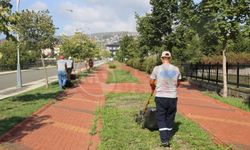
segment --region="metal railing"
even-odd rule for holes
[[[220,64],[183,64],[184,74],[184,76],[189,77],[193,78],[191,79],[199,80],[203,81],[217,83],[215,84],[223,83],[223,78],[222,65]],[[227,81],[229,85],[234,85],[238,88],[241,87],[250,88],[250,64],[241,64],[237,63],[239,64],[227,64],[226,74],[227,76]]]

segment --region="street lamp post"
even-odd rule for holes
[[[20,47],[19,42],[19,35],[18,32],[16,36],[17,40],[17,79],[16,77],[17,83],[17,88],[21,88],[22,86],[22,80],[21,73],[20,60],[20,56],[19,45]],[[17,2],[16,8],[16,12],[19,12],[19,8],[20,0],[15,1]]]

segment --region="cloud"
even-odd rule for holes
[[[45,3],[40,1],[36,1],[30,8],[32,10],[36,11],[40,11],[48,9],[48,7]]]
[[[140,12],[144,13],[149,11],[150,7],[149,0],[105,0],[106,1],[100,0],[87,0],[81,5],[71,2],[61,2],[59,6],[59,12],[60,16],[64,18],[67,22],[62,29],[64,34],[73,34],[76,30],[85,32],[87,33],[92,32],[100,32],[123,31],[136,31],[136,27],[134,15],[134,12]]]
[[[89,22],[93,23],[94,21],[99,20],[103,21],[101,20],[109,21],[113,19],[117,19],[115,15],[115,12],[111,9],[107,7],[103,6],[96,5],[92,6],[79,6],[70,2],[65,2],[67,3],[62,3],[60,6],[61,14],[69,19],[74,21]]]
[[[63,34],[70,35],[77,31],[84,32],[88,34],[90,33],[103,32],[123,31],[128,31],[135,32],[135,20],[131,18],[129,21],[123,21],[119,20],[111,22],[99,21],[94,22],[90,23],[77,22],[65,25],[63,28]]]
[[[114,6],[113,9],[118,8],[141,8],[145,7],[143,8],[148,8],[150,7],[149,2],[150,4],[150,0],[104,0],[106,1],[102,0],[87,0],[88,2],[89,3],[94,4],[98,4],[105,5]],[[127,7],[128,6],[130,7]]]

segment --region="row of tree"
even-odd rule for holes
[[[90,58],[105,58],[110,57],[110,53],[106,50],[101,49],[98,45],[95,40],[89,38],[87,35],[80,32],[76,32],[73,36],[65,36],[65,35],[61,37],[61,42],[60,50],[61,48],[61,53],[67,57],[71,56],[77,60],[84,60]]]
[[[132,64],[143,64],[147,57],[155,56],[157,59],[163,50],[167,50],[171,51],[175,62],[184,63],[196,63],[202,61],[202,57],[211,57],[221,55],[223,61],[218,63],[223,63],[224,75],[224,81],[226,82],[225,69],[226,65],[226,51],[231,51],[235,53],[243,52],[248,53],[250,52],[250,23],[249,19],[250,11],[250,4],[249,0],[202,0],[199,4],[195,4],[193,0],[149,0],[152,7],[151,13],[149,13],[144,16],[136,15],[137,21],[137,30],[139,35],[136,39],[129,37],[124,37],[121,42],[121,48],[117,55],[117,59]],[[226,83],[224,83],[225,86],[224,91],[224,96],[227,96]]]
[[[56,45],[60,45],[61,50],[60,53],[66,56],[70,56],[76,59],[81,61],[87,58],[100,57],[100,55],[105,53],[98,48],[97,44],[85,35],[81,33],[76,33],[72,37],[65,36],[58,38],[55,37],[56,28],[50,15],[48,10],[35,12],[37,11],[24,10],[19,13],[12,13],[12,6],[9,0],[0,0],[0,33],[6,35],[6,40],[0,44],[0,55],[1,53],[0,62],[1,65],[6,65],[10,67],[10,69],[14,69],[17,61],[16,50],[18,46],[20,49],[20,58],[21,64],[24,64],[37,61],[39,59],[41,59],[44,69],[46,84],[48,87],[48,82],[47,71],[45,65],[44,59],[43,50],[48,48],[53,49]],[[20,38],[16,38],[18,34]]]

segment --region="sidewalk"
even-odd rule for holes
[[[48,106],[34,114],[33,116],[27,119],[13,129],[0,139],[0,149],[9,150],[15,149],[16,150],[33,150],[37,149],[42,150],[74,150],[97,149],[99,135],[91,136],[90,134],[90,130],[92,126],[95,116],[94,114],[97,108],[104,104],[104,94],[102,89],[102,85],[105,81],[107,77],[107,70],[104,65],[92,74],[83,80],[77,87],[70,89],[66,90],[65,94],[59,96],[58,102],[49,106]],[[96,125],[100,128],[100,123]]]
[[[212,135],[217,143],[229,146],[233,146],[234,149],[246,150],[250,150],[250,113],[239,109],[235,107],[225,104],[214,99],[204,95],[199,91],[195,90],[189,83],[183,83],[179,91],[179,97],[178,108],[179,112],[192,120],[196,122],[211,135]]]
[[[45,79],[41,79],[41,80],[36,81],[25,84],[24,83],[22,88],[19,88],[13,87],[2,90],[0,90],[0,100],[13,96],[24,93],[24,92],[28,92],[29,91],[46,85],[45,83]],[[58,80],[57,77],[58,76],[53,76],[48,78],[49,83],[50,83],[54,82]]]

